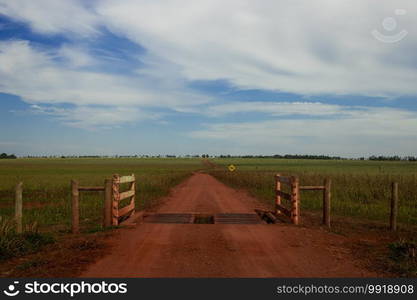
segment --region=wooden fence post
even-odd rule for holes
[[[281,195],[277,192],[281,190],[281,182],[279,180],[280,174],[276,174],[275,179],[276,184],[275,189],[276,198],[275,201],[275,211],[276,215],[281,214],[281,212],[278,208],[278,205],[281,205]]]
[[[105,179],[104,186],[105,184],[104,201],[104,209],[103,224],[104,228],[110,227],[112,223],[112,198],[113,194],[112,187],[112,180],[110,179]]]
[[[22,198],[23,184],[24,183],[20,182],[16,185],[15,192],[15,214],[16,228],[16,232],[18,233],[22,233],[22,208],[23,204],[22,203]]]
[[[398,204],[398,184],[397,182],[393,182],[392,184],[391,199],[391,205],[390,224],[390,230],[392,231],[396,231],[397,229],[397,224]]]
[[[114,226],[118,226],[119,212],[118,206],[119,208],[120,193],[119,189],[120,185],[120,177],[117,173],[113,175],[112,184],[112,225]]]
[[[291,217],[293,224],[298,225],[299,223],[299,216],[300,212],[299,201],[300,197],[299,196],[299,181],[298,177],[291,177],[291,203],[292,207],[291,212]]]
[[[326,178],[324,182],[323,199],[323,224],[327,226],[329,229],[331,226],[330,222],[331,202],[331,180],[330,178]]]
[[[134,174],[130,175],[134,178],[134,181],[131,182],[130,187],[129,189],[134,192],[134,194],[131,198],[130,205],[133,205],[133,209],[130,215],[131,217],[135,212],[135,206],[136,196],[135,198],[136,190],[136,179]]]
[[[79,186],[77,181],[73,180],[71,180],[71,184],[72,206],[72,233],[74,234],[79,233]]]

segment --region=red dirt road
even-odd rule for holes
[[[319,229],[312,229],[283,224],[166,224],[142,223],[128,229],[122,229],[110,241],[112,246],[110,254],[90,266],[80,277],[291,277],[374,277],[378,275],[362,268],[353,258],[349,250],[344,247],[345,238]],[[237,191],[226,186],[207,174],[197,173],[174,189],[163,205],[158,209],[157,213],[253,213],[255,208],[262,208],[261,204],[243,192]]]

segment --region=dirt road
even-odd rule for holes
[[[361,268],[349,252],[343,245],[345,241],[343,237],[318,229],[312,229],[283,224],[172,224],[150,223],[146,220],[155,220],[151,217],[143,219],[146,221],[129,229],[121,229],[111,241],[112,248],[111,253],[92,265],[83,273],[81,277],[359,277],[378,276]],[[179,213],[188,216],[192,213],[203,213],[209,215],[220,213],[254,213],[254,208],[258,208],[262,205],[244,193],[228,187],[206,174],[197,173],[174,189],[166,201],[158,210],[158,214]]]

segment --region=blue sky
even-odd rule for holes
[[[362,0],[324,0],[244,1],[240,0],[156,1],[77,0],[65,1],[46,0],[30,1],[20,0],[10,1],[0,0],[0,127],[0,151],[22,155],[155,154],[322,154],[355,157],[375,154],[392,155],[417,155],[417,38],[415,33],[417,5],[414,1]]]

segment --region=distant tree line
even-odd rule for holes
[[[235,155],[225,154],[214,156],[215,155],[203,154],[173,155],[168,155],[68,155],[70,156],[65,155],[57,156],[58,155],[46,156],[26,156],[26,158],[212,158],[258,158],[291,159],[302,159],[325,160],[359,160],[382,161],[406,161],[417,162],[417,156],[407,156],[403,157],[397,156],[380,156],[373,155],[369,157],[351,158],[346,158],[338,156],[318,155],[299,155],[289,154],[281,155],[277,154],[273,155]],[[1,159],[7,158],[12,159],[16,158],[15,154],[9,155],[3,152],[0,156]]]
[[[336,160],[347,159],[337,156],[317,155],[293,155],[289,154],[281,155],[276,154],[274,155],[242,155],[238,156],[226,155],[220,155],[219,158],[266,158],[287,159],[312,159],[331,160]]]
[[[237,156],[231,155],[221,155],[217,157],[222,158],[265,158],[288,159],[305,159],[328,160],[360,160],[383,161],[417,161],[417,157],[411,156],[399,157],[401,156],[376,156],[374,155],[367,158],[361,157],[356,159],[348,158],[344,158],[339,156],[317,155],[290,155],[292,154],[281,155],[275,154],[277,155],[241,155]]]
[[[1,153],[0,155],[0,159],[16,159],[17,157],[13,154],[9,155],[5,153]]]
[[[396,156],[371,156],[367,159],[375,161],[417,161],[417,157],[411,156],[402,157]]]

